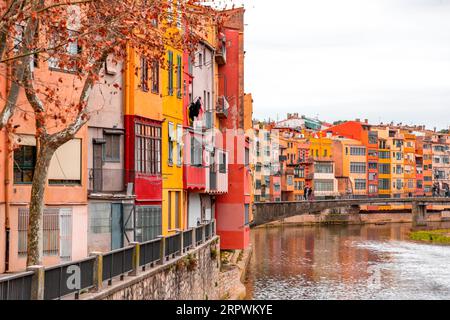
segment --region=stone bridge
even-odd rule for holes
[[[428,205],[442,205],[450,207],[450,198],[441,198],[421,197],[419,198],[372,198],[350,199],[323,200],[311,201],[289,202],[258,202],[253,204],[253,213],[254,219],[251,225],[256,226],[261,225],[299,215],[310,214],[319,214],[325,210],[330,209],[349,208],[349,214],[359,214],[361,205],[374,205],[385,206],[399,204],[412,205],[413,223],[414,226],[425,226],[427,222],[427,209]]]

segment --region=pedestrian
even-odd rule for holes
[[[312,188],[309,188],[308,193],[308,199],[311,200],[312,200],[313,190]]]
[[[308,194],[309,190],[308,186],[305,186],[303,192],[304,190],[304,199],[305,201],[308,200]]]

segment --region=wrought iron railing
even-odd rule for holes
[[[49,300],[67,298],[72,294],[77,300],[81,294],[93,288],[101,287],[104,281],[111,286],[114,279],[123,280],[125,276],[131,274],[141,267],[144,271],[147,265],[153,266],[180,255],[215,237],[215,220],[192,229],[179,232],[169,237],[163,237],[143,243],[134,243],[126,247],[106,253],[97,253],[88,258],[44,268],[44,271],[41,290],[43,295],[34,299],[44,299]],[[35,270],[0,278],[0,300],[31,300],[33,281],[35,281]],[[76,275],[81,276],[76,279]]]
[[[32,278],[35,272],[31,271],[23,272],[18,274],[10,275],[0,278],[0,300],[31,300],[31,292]]]
[[[45,268],[44,287],[45,285],[44,299],[47,300],[60,299],[65,296],[75,293],[78,298],[80,291],[88,289],[94,286],[93,277],[93,273],[95,260],[94,256],[89,258],[74,262],[70,262],[51,267]],[[80,275],[79,280],[74,277],[78,275]]]
[[[161,260],[160,256],[161,252],[160,253],[161,248],[162,238],[158,239],[157,239],[143,243],[140,244],[140,265],[144,271],[147,265],[151,265],[152,266],[159,262]]]
[[[132,258],[133,256],[134,246],[130,246],[125,248],[115,250],[103,255],[103,276],[102,280],[105,281],[107,280],[110,286],[113,278],[120,276],[122,281],[124,275],[128,272],[133,270]]]

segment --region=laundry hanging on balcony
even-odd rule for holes
[[[196,117],[197,119],[203,112],[201,98],[200,96],[196,101],[191,103],[189,107],[189,118],[192,123]]]

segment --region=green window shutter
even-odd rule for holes
[[[168,53],[168,92],[169,95],[173,95],[173,53],[174,52],[170,51]]]

